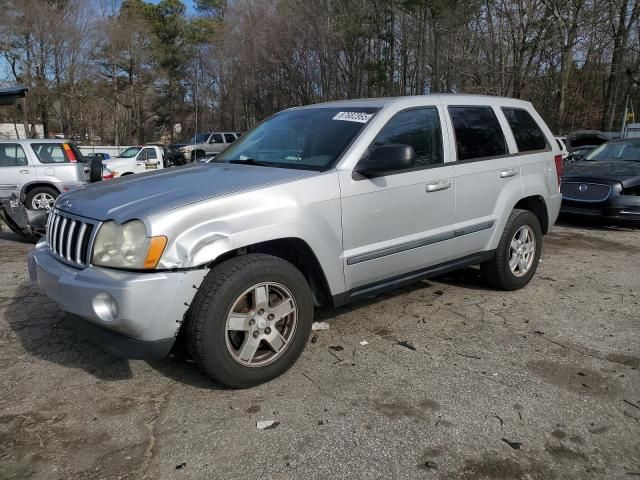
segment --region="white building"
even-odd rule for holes
[[[0,139],[24,139],[28,137],[25,133],[24,123],[0,123]],[[44,132],[42,124],[34,124],[37,139],[38,138],[44,138]]]

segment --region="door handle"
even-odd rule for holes
[[[29,174],[30,172],[30,170],[20,170],[19,173],[22,174]]]
[[[443,182],[438,182],[430,183],[426,185],[426,192],[429,193],[445,190],[451,187],[451,182],[447,181],[441,181]]]
[[[504,170],[500,172],[500,178],[507,178],[515,176],[519,173],[519,169],[511,169],[507,170]]]

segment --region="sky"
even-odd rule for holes
[[[193,13],[194,11],[194,4],[193,0],[181,0],[183,4],[185,4],[187,8],[187,13]],[[161,0],[147,0],[148,2],[157,4]]]
[[[4,57],[0,55],[0,87],[11,86],[15,84],[15,82],[11,73],[10,68]],[[185,4],[187,8],[187,14],[195,14],[194,0],[180,0]],[[145,0],[149,2],[157,4],[161,0]]]

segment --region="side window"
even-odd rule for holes
[[[216,133],[217,134],[213,134],[211,138],[209,143],[224,143],[223,139],[222,134]]]
[[[226,143],[233,143],[235,140],[235,136],[232,134],[225,133],[224,136]]]
[[[496,116],[492,108],[487,106],[450,106],[448,109],[450,114],[454,130],[458,157],[458,161],[505,155],[507,150],[504,134]]]
[[[25,166],[28,164],[25,153],[21,146],[22,145],[10,143],[0,144],[0,168],[5,167],[10,167]]]
[[[147,148],[146,150],[145,148],[146,155],[146,159],[157,159],[157,157],[156,150],[152,148]]]
[[[54,163],[67,163],[71,161],[65,152],[62,144],[48,143],[31,144],[34,153],[35,152],[38,159],[41,163],[49,164]]]
[[[502,110],[514,135],[519,152],[526,152],[531,151],[544,150],[548,148],[548,144],[544,134],[536,122],[526,110],[517,108],[509,108],[503,107]]]
[[[427,107],[400,112],[391,119],[383,128],[371,144],[375,147],[396,144],[410,145],[414,150],[416,157],[415,167],[419,168],[444,163],[443,155],[442,134],[437,108]]]

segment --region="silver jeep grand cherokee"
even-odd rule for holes
[[[559,177],[562,156],[548,128],[528,102],[504,98],[460,95],[425,96],[326,103],[283,111],[264,121],[222,153],[216,162],[160,171],[90,186],[60,197],[50,218],[47,236],[29,256],[30,277],[86,330],[87,335],[107,350],[128,358],[165,357],[181,332],[195,360],[216,381],[234,387],[246,387],[270,380],[286,371],[301,354],[311,329],[315,305],[327,304],[335,307],[423,278],[478,263],[485,278],[498,289],[515,290],[528,284],[538,266],[543,236],[554,224],[560,208]]]

